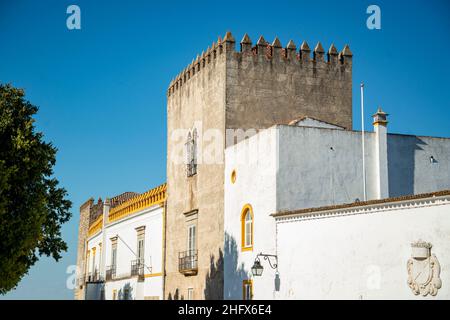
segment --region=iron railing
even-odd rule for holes
[[[105,275],[106,281],[109,281],[114,279],[116,275],[116,267],[114,266],[107,266],[106,268]]]
[[[198,270],[198,251],[196,250],[189,250],[187,251],[179,252],[179,272],[187,275],[196,274]]]
[[[86,274],[85,278],[85,282],[90,282],[88,283],[97,282],[101,282],[102,280],[102,279],[98,270],[99,269],[96,269],[92,272],[90,272]]]
[[[144,260],[142,259],[131,260],[131,276],[137,276],[141,279],[145,278],[144,277]]]

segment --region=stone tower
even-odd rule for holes
[[[78,235],[77,256],[77,273],[76,286],[74,292],[76,300],[84,300],[85,295],[84,287],[85,289],[84,281],[84,277],[86,258],[86,242],[88,235],[91,211],[94,204],[94,199],[90,197],[80,208],[80,215]]]
[[[291,40],[284,49],[277,37],[270,45],[261,36],[254,47],[248,35],[244,36],[240,44],[240,49],[236,50],[235,38],[228,31],[224,38],[220,39],[199,56],[171,82],[167,94],[168,143],[167,174],[168,195],[166,241],[167,248],[165,298],[221,299],[223,295],[224,187],[224,173],[223,152],[226,144],[237,142],[226,138],[229,133],[238,130],[263,129],[279,123],[287,123],[302,116],[309,116],[347,128],[352,130],[352,53],[347,45],[339,54],[333,44],[326,53],[319,42],[314,49],[312,56],[308,44],[304,41],[299,50]],[[195,174],[187,173],[186,162],[180,162],[180,153],[190,136],[197,135],[198,143]],[[195,226],[196,252],[194,270],[180,270],[189,243],[188,239],[191,226]],[[204,154],[213,141],[220,147],[214,161],[205,161]]]

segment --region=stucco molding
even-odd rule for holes
[[[381,204],[364,205],[359,207],[354,207],[339,209],[335,209],[297,214],[279,216],[273,215],[275,219],[276,223],[285,223],[297,221],[312,220],[337,217],[378,213],[389,211],[398,211],[407,209],[437,206],[450,204],[450,195],[445,196],[433,197],[403,201],[379,203]]]

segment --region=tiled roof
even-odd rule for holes
[[[125,192],[121,194],[114,197],[110,199],[110,208],[113,208],[138,195],[139,195],[139,193],[133,192]]]
[[[329,125],[338,127],[344,129],[345,128],[341,126],[336,124],[319,119],[314,117],[308,116],[302,116],[298,118],[292,120],[288,123],[287,124],[291,126],[296,125],[300,122],[306,119],[309,119],[324,123]]]
[[[166,193],[167,187],[166,183],[161,185],[148,191],[141,194],[138,194],[123,202],[110,210],[108,220],[110,222],[118,220],[136,212],[148,207],[158,204],[164,203],[166,199]]]

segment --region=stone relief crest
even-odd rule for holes
[[[437,257],[431,253],[432,244],[420,240],[411,244],[412,250],[412,254],[407,263],[408,278],[407,283],[415,295],[427,296],[428,294],[435,296],[440,288],[441,288],[442,282],[440,278],[440,265]]]

